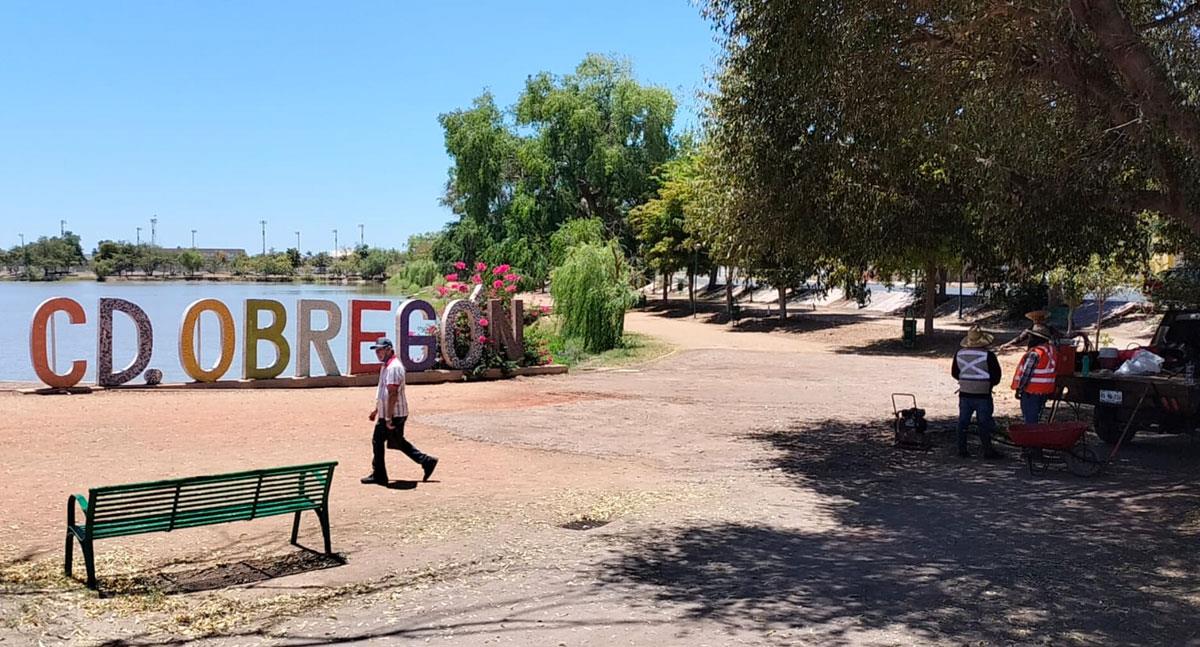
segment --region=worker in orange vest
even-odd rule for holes
[[[1037,424],[1040,418],[1040,414],[1046,402],[1055,391],[1056,385],[1056,356],[1053,339],[1053,332],[1046,324],[1035,324],[1028,332],[1027,351],[1019,363],[1013,377],[1012,386],[1020,402],[1023,420],[1027,424]]]

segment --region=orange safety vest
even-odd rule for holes
[[[1028,383],[1025,387],[1025,392],[1035,395],[1052,395],[1055,390],[1057,369],[1055,351],[1049,344],[1043,344],[1035,347],[1025,354],[1019,363],[1013,377],[1011,389],[1018,390],[1028,367],[1027,362],[1036,357],[1036,363]]]

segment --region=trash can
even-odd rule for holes
[[[917,321],[910,309],[905,311],[905,315],[902,324],[902,339],[904,347],[911,348],[915,346],[917,325]]]

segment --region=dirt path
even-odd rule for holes
[[[1200,531],[1194,488],[1200,451],[1182,439],[1152,440],[1126,451],[1109,476],[1089,482],[1056,470],[1031,480],[1016,461],[989,464],[952,458],[950,429],[956,408],[946,356],[912,357],[890,354],[893,323],[816,318],[805,332],[736,332],[697,321],[633,312],[627,328],[669,340],[680,348],[671,356],[641,367],[491,383],[411,388],[410,439],[443,459],[433,481],[386,489],[358,484],[369,457],[368,388],[300,391],[118,393],[53,397],[0,395],[0,442],[5,447],[0,532],[0,636],[7,644],[156,645],[194,639],[210,645],[443,643],[456,645],[1009,644],[1188,643],[1200,560],[1191,549]],[[114,596],[99,600],[58,575],[65,496],[93,485],[324,459],[340,460],[332,494],[334,543],[344,565],[287,547],[286,517],[97,543],[102,581]],[[929,411],[941,444],[929,455],[891,449],[886,426],[892,391],[912,391]],[[389,458],[393,478],[415,479],[419,471],[397,454]],[[314,520],[308,520],[301,542],[319,546]],[[1011,398],[1001,397],[1000,413],[1016,413]]]

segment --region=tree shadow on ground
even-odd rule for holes
[[[956,458],[948,436],[934,452],[918,453],[895,450],[880,427],[829,420],[752,435],[772,452],[768,464],[791,486],[822,495],[822,506],[838,523],[837,530],[806,532],[802,528],[739,523],[705,524],[633,538],[622,556],[602,566],[600,576],[607,582],[631,587],[631,595],[685,606],[691,617],[712,619],[732,626],[802,630],[805,639],[833,645],[852,644],[868,631],[903,631],[905,638],[956,643],[1183,644],[1195,640],[1199,631],[1191,620],[1198,609],[1194,583],[1200,574],[1200,551],[1194,550],[1200,529],[1200,494],[1193,486],[1200,474],[1200,446],[1179,438],[1161,439],[1122,451],[1122,458],[1103,478],[1081,479],[1060,468],[1031,478],[1016,460],[994,463]],[[954,427],[944,419],[936,427]]]
[[[912,348],[905,346],[901,334],[901,328],[897,326],[896,337],[875,340],[865,344],[837,347],[834,352],[845,354],[881,356],[901,356],[935,358],[951,358],[961,347],[961,342],[965,334],[963,331],[936,331],[930,335],[919,333]],[[1018,335],[1014,334],[997,334],[994,346],[1004,343]]]
[[[172,595],[206,592],[238,586],[254,585],[289,576],[343,566],[348,562],[341,553],[327,554],[299,545],[282,547],[276,542],[252,542],[233,540],[214,548],[205,554],[182,556],[166,563],[139,563],[124,557],[120,554],[97,553],[97,575],[100,598],[112,598],[157,594]],[[77,558],[74,576],[70,581],[82,586],[82,566]]]
[[[800,334],[836,328],[864,322],[863,317],[851,314],[838,314],[820,313],[803,310],[789,309],[789,317],[785,320],[780,320],[777,315],[772,315],[766,308],[749,310],[743,304],[738,320],[732,320],[723,305],[707,304],[702,308],[698,307],[696,318],[702,323],[725,326],[732,322],[734,326],[727,328],[732,332],[784,332]],[[692,317],[692,310],[686,303],[665,305],[658,303],[641,308],[640,311],[666,318],[674,319]]]

